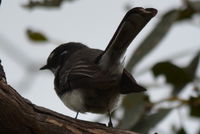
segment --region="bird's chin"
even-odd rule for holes
[[[59,65],[57,68],[50,68],[50,70],[55,76],[58,71],[60,67]]]

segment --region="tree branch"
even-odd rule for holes
[[[2,66],[0,61],[0,133],[3,134],[112,134],[137,134],[135,133],[130,131],[122,130],[106,127],[106,126],[102,124],[85,121],[80,120],[76,119],[66,116],[45,108],[37,106],[33,104],[28,100],[24,98],[16,92],[17,91],[10,86],[6,83],[6,81],[5,74]]]

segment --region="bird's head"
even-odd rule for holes
[[[54,49],[49,56],[47,60],[47,64],[40,68],[40,70],[48,69],[52,71],[54,74],[58,71],[60,67],[62,67],[65,62],[72,54],[78,50],[82,49],[82,48],[86,47],[86,46],[80,43],[77,43],[71,42],[69,43],[63,44]]]

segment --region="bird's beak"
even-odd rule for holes
[[[39,69],[42,70],[48,69],[48,65],[44,65],[44,66]]]

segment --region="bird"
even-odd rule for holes
[[[77,42],[71,42],[62,44],[54,49],[48,57],[46,65],[40,68],[40,70],[48,69],[53,73],[55,77],[54,82],[54,87],[56,92],[58,96],[67,107],[77,113],[75,118],[77,118],[79,113],[84,113],[88,112],[95,113],[104,114],[104,113],[109,115],[109,119],[108,126],[113,127],[111,116],[112,112],[118,107],[122,96],[126,94],[132,93],[136,93],[146,91],[144,87],[138,84],[132,75],[125,69],[124,64],[124,55],[126,50],[136,36],[151,19],[157,14],[157,10],[153,8],[147,8],[137,7],[128,11],[124,17],[121,22],[109,43],[104,51],[99,49],[91,48],[81,43]]]

